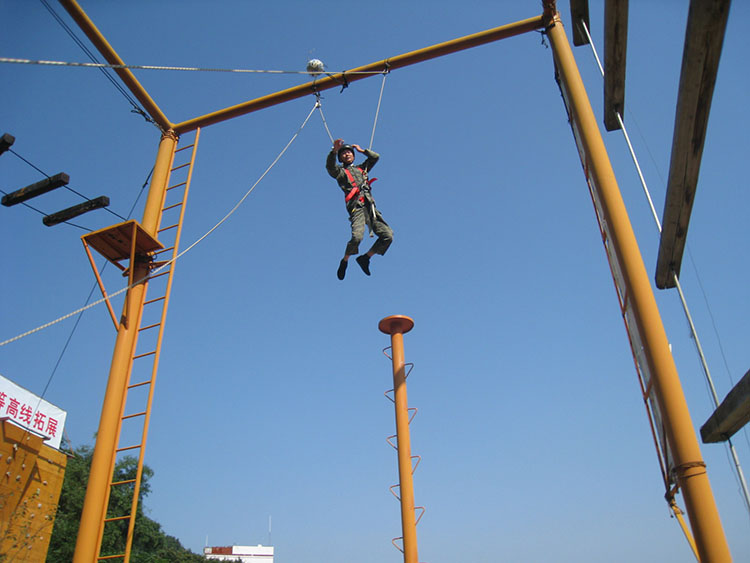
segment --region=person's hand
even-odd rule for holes
[[[357,144],[352,144],[351,146],[356,150],[361,153],[363,153],[364,152],[362,148]]]
[[[336,152],[340,149],[340,147],[344,145],[344,143],[343,139],[336,139],[333,144],[333,147]]]

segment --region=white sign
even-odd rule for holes
[[[51,447],[59,449],[63,432],[66,415],[65,411],[1,376],[0,377],[0,418],[7,419],[24,428],[45,438],[45,443]]]

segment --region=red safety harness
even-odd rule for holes
[[[345,201],[347,203],[357,195],[360,191],[360,190],[356,183],[352,173],[349,168],[344,168],[345,173],[346,173],[352,188],[345,196]],[[371,183],[377,180],[377,178],[373,178],[366,181],[369,187]],[[364,196],[360,195],[359,200],[360,202],[364,202]],[[358,167],[361,173],[365,174],[364,173],[361,168]]]

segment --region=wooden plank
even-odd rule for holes
[[[627,43],[628,15],[628,0],[605,0],[604,23],[604,123],[607,131],[620,130],[620,124],[617,118],[617,112],[624,120],[624,105]]]
[[[701,428],[701,435],[703,443],[712,443],[724,441],[728,439],[750,421],[750,371],[748,371],[729,393],[707,421]]]
[[[1,200],[2,205],[9,207],[18,204],[66,185],[69,183],[69,176],[65,173],[61,172],[52,176],[3,196]]]
[[[589,43],[587,35],[582,29],[581,24],[585,24],[586,28],[590,31],[588,0],[570,0],[570,9],[573,31],[573,42],[575,46],[585,45]]]
[[[0,137],[0,154],[2,154],[10,148],[13,144],[15,140],[15,136],[5,133]]]
[[[69,220],[88,212],[94,210],[109,206],[111,200],[106,196],[100,196],[94,199],[89,200],[44,217],[42,222],[46,226],[53,226]]]
[[[679,88],[669,174],[656,272],[656,286],[662,289],[675,286],[673,273],[679,276],[689,223],[696,190],[709,115],[730,4],[730,0],[691,0],[687,23]]]

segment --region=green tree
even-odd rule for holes
[[[93,452],[91,446],[81,446],[75,450],[72,458],[68,461],[55,522],[47,557],[47,563],[67,563],[72,562]],[[135,563],[189,563],[206,561],[203,557],[183,547],[177,539],[164,533],[160,524],[143,514],[143,499],[150,491],[149,479],[153,476],[153,470],[144,464],[130,562]],[[128,521],[107,524],[102,542],[102,554],[124,553]],[[108,511],[109,515],[122,515],[130,513],[134,485],[121,485],[112,489]],[[116,464],[114,480],[118,481],[136,478],[137,458],[125,457]]]

